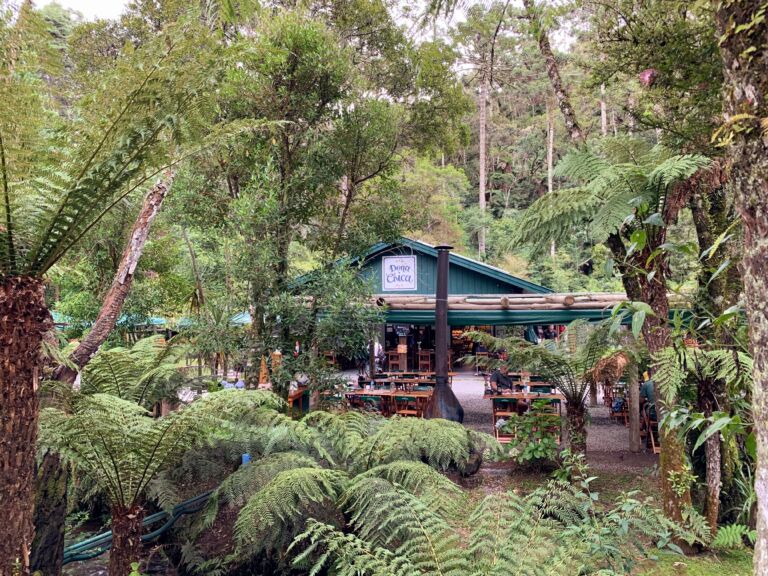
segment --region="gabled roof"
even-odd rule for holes
[[[449,265],[466,269],[489,277],[495,280],[515,286],[521,289],[535,293],[551,293],[553,290],[510,274],[501,269],[473,259],[451,252],[449,259]],[[436,258],[438,252],[435,247],[422,241],[402,237],[394,242],[380,242],[374,245],[361,255],[353,258],[343,258],[336,261],[333,266],[344,264],[349,265],[362,265],[367,261],[379,255],[403,246],[409,248],[415,252],[419,252]],[[295,286],[302,285],[311,279],[312,273],[308,273],[297,278],[291,285]]]

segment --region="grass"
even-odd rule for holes
[[[710,554],[692,557],[682,557],[678,555],[667,553],[661,555],[659,561],[644,563],[636,574],[638,576],[752,576],[752,552],[747,550],[737,550],[715,554]]]

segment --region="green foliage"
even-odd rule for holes
[[[507,446],[509,455],[519,463],[536,464],[555,460],[559,452],[558,440],[560,426],[559,415],[547,412],[548,405],[547,401],[534,401],[530,409],[522,415],[512,414],[507,420],[502,429],[504,433],[512,434],[513,438]]]
[[[271,411],[261,411],[248,421],[248,441],[237,448],[252,455],[252,462],[236,470],[214,492],[203,515],[196,523],[190,537],[197,540],[205,530],[237,517],[233,527],[237,544],[225,561],[233,565],[286,549],[295,536],[307,528],[307,519],[312,518],[339,529],[354,525],[367,533],[396,526],[398,521],[386,517],[388,508],[381,503],[393,499],[418,499],[418,504],[439,515],[458,514],[462,491],[439,471],[463,468],[474,453],[498,454],[501,450],[495,440],[485,435],[468,431],[459,424],[441,420],[397,419],[387,420],[355,412],[341,414],[319,411],[312,412],[299,422]],[[199,563],[200,558],[190,551],[189,556]]]
[[[126,47],[116,65],[102,74],[99,89],[84,94],[75,102],[71,111],[54,116],[55,104],[45,98],[42,83],[34,73],[16,80],[13,58],[4,72],[14,78],[14,82],[3,82],[5,100],[19,102],[32,98],[36,103],[24,108],[26,115],[6,115],[0,122],[0,148],[3,154],[2,171],[3,194],[0,203],[4,225],[0,232],[0,273],[42,275],[71,248],[109,209],[160,172],[169,162],[176,145],[186,142],[195,130],[195,109],[211,86],[211,47],[192,23],[175,26],[138,48]],[[18,36],[27,39],[24,19],[13,21],[6,10],[1,27],[10,33],[2,37],[2,52],[17,50],[12,46]],[[48,123],[48,129],[42,129],[41,122]]]
[[[593,326],[583,320],[571,323],[558,342],[550,341],[543,345],[538,345],[519,338],[496,338],[483,332],[470,332],[468,336],[485,345],[491,352],[506,353],[506,360],[490,359],[482,362],[485,367],[494,368],[504,364],[510,371],[526,370],[541,376],[559,390],[565,397],[569,405],[582,405],[589,384],[586,378],[587,372],[607,353],[611,351],[612,337],[609,323],[605,322]]]
[[[752,368],[752,359],[750,355],[740,351],[724,349],[716,349],[710,350],[682,346],[666,348],[654,357],[654,378],[658,383],[661,393],[666,397],[672,398],[680,392],[690,377],[705,379],[721,380],[725,382],[731,395],[737,396],[742,390],[751,388]]]
[[[551,241],[564,242],[575,229],[582,227],[588,229],[590,236],[596,240],[605,240],[609,234],[622,230],[631,238],[628,252],[641,251],[654,229],[670,224],[661,220],[668,199],[674,196],[672,187],[711,163],[708,159],[699,155],[681,155],[659,145],[653,146],[639,138],[619,137],[603,139],[592,144],[590,148],[574,151],[565,156],[556,168],[556,174],[582,184],[579,188],[568,189],[544,196],[535,202],[524,214],[512,244],[528,244],[538,252],[543,252]]]
[[[207,440],[214,430],[227,430],[231,435],[237,431],[236,427],[228,423],[262,407],[280,407],[281,401],[270,392],[227,390],[205,396],[185,408],[161,418],[152,418],[146,410],[134,402],[103,393],[86,396],[75,403],[71,415],[53,407],[41,411],[40,445],[57,452],[66,460],[84,471],[105,492],[112,503],[128,507],[141,500],[149,483],[163,467],[168,466],[181,457],[184,451]]]
[[[677,147],[708,153],[712,150],[710,139],[721,113],[722,68],[719,57],[713,10],[709,3],[654,0],[636,4],[629,0],[614,0],[609,6],[598,2],[589,2],[592,27],[586,57],[590,59],[594,85],[606,84],[612,97],[610,104],[615,105],[631,91],[630,114],[643,128],[660,128],[663,141]],[[637,75],[651,67],[655,74],[652,84],[638,88]]]
[[[239,549],[246,553],[251,554],[264,549],[278,548],[288,536],[294,533],[311,509],[324,505],[333,505],[341,495],[348,478],[345,472],[312,467],[310,468],[297,468],[280,472],[268,483],[251,497],[239,513],[235,527]]]
[[[304,549],[294,562],[300,566],[311,566],[314,574],[327,567],[339,574],[447,574],[466,575],[515,574],[546,575],[583,573],[628,574],[632,569],[637,554],[645,554],[640,542],[649,537],[660,547],[675,549],[670,538],[686,534],[664,518],[662,512],[631,496],[623,496],[604,514],[597,507],[597,495],[562,482],[553,482],[526,496],[509,493],[486,496],[476,507],[467,520],[470,532],[467,548],[460,546],[459,533],[450,518],[435,512],[414,495],[393,485],[380,482],[370,486],[362,485],[359,498],[347,500],[347,511],[354,518],[352,535],[325,523],[310,520],[306,531],[297,538],[292,548]]]
[[[753,530],[746,526],[741,524],[734,524],[719,527],[716,535],[711,544],[713,548],[721,550],[729,550],[743,548],[745,537],[752,546],[757,539],[757,531]]]
[[[152,408],[156,402],[171,395],[185,382],[178,370],[178,364],[188,350],[185,345],[174,342],[168,342],[160,336],[152,336],[138,341],[129,349],[119,347],[100,351],[90,360],[81,374],[80,393],[84,395],[99,394],[109,394],[135,403],[148,409]]]

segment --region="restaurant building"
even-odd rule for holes
[[[622,294],[556,294],[549,288],[512,275],[500,269],[467,257],[451,253],[449,259],[448,302],[449,350],[453,362],[466,355],[477,352],[463,335],[467,330],[484,330],[496,335],[514,334],[532,340],[556,337],[563,326],[576,319],[597,320],[610,316],[610,306],[626,297]],[[384,307],[386,322],[381,328],[379,341],[385,346],[390,369],[405,370],[424,370],[435,360],[430,359],[434,346],[435,298],[437,270],[437,249],[427,243],[402,237],[397,242],[376,244],[349,264],[360,268],[360,272],[371,284],[377,305]]]

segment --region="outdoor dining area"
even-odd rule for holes
[[[362,387],[348,390],[343,394],[350,408],[378,412],[387,417],[397,415],[407,417],[423,417],[426,406],[432,395],[437,382],[435,372],[430,371],[416,372],[384,372],[376,374],[372,379],[361,381]],[[448,376],[450,384],[455,373],[450,372]]]
[[[494,433],[499,442],[506,443],[514,439],[514,434],[508,431],[506,424],[511,420],[529,414],[534,414],[548,432],[555,436],[558,443],[561,439],[561,426],[563,397],[552,384],[545,381],[540,376],[524,372],[491,373],[483,373],[485,388],[484,398],[490,400],[492,405],[492,421]]]

